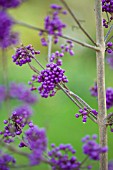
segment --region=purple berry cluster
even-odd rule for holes
[[[32,87],[31,86],[31,90],[35,90],[37,89],[34,84],[38,82],[39,83],[41,83],[41,85],[42,86],[38,87],[38,90],[41,96],[42,97],[46,98],[50,96],[51,97],[55,95],[58,88],[57,85],[60,83],[67,83],[68,81],[67,77],[64,75],[65,71],[65,70],[62,69],[58,66],[62,64],[60,60],[56,58],[56,53],[54,54],[52,54],[51,61],[56,59],[56,63],[50,62],[50,63],[46,65],[46,69],[42,70],[39,75],[34,75],[33,74],[32,79],[29,83]],[[58,53],[59,55],[59,52]]]
[[[110,109],[113,105],[113,88],[107,88],[106,91],[106,105],[107,109]],[[97,91],[98,87],[97,89],[97,84],[95,81],[94,87],[91,87],[90,90],[91,95],[95,97],[98,97],[98,92]]]
[[[110,23],[113,19],[113,17],[110,17],[108,22],[106,19],[103,19],[103,26],[106,28],[108,28]]]
[[[8,47],[12,45],[16,45],[18,42],[18,34],[17,32],[13,32],[12,29],[12,28],[15,23],[14,21],[7,12],[8,9],[11,8],[15,8],[19,6],[22,2],[22,0],[0,0],[0,48],[2,48],[3,49]]]
[[[12,56],[13,60],[13,62],[17,63],[15,64],[21,66],[27,63],[30,63],[31,61],[35,56],[35,55],[40,54],[40,51],[35,51],[32,45],[25,46],[21,45],[21,47],[17,48],[15,55]]]
[[[91,110],[88,110],[85,106],[84,109],[80,109],[79,111],[79,115],[78,113],[76,114],[75,115],[76,118],[80,118],[78,117],[82,116],[82,122],[85,123],[87,122],[88,115],[91,113],[93,113],[96,117],[98,113],[95,109]]]
[[[4,9],[11,8],[15,8],[19,6],[22,2],[22,0],[0,0],[0,7],[2,7]]]
[[[30,90],[25,84],[21,83],[18,84],[13,82],[13,83],[10,84],[9,89],[9,94],[10,98],[17,99],[28,104],[33,104],[37,102],[37,96],[30,91]]]
[[[28,124],[32,122],[29,121],[30,116],[31,118],[32,112],[32,111],[30,107],[26,106],[22,106],[17,108],[12,112],[12,114],[8,120],[4,120],[4,124],[5,124],[4,130],[0,132],[0,135],[2,135],[5,143],[10,143],[14,141],[14,137],[17,135],[20,135],[22,132],[22,130],[25,126],[26,124],[30,125]]]
[[[49,7],[53,10],[52,11],[51,15],[46,16],[45,21],[44,28],[48,34],[53,36],[54,44],[58,43],[58,37],[62,35],[62,32],[63,28],[67,27],[65,26],[67,25],[63,23],[59,16],[59,14],[64,14],[65,16],[66,12],[67,11],[63,11],[62,7],[58,5],[54,4],[53,4]],[[43,46],[47,46],[48,44],[48,40],[46,40],[45,34],[42,30],[39,34],[39,35],[44,37],[41,38],[41,42]]]
[[[31,92],[31,91],[26,85],[22,83],[18,83],[18,84],[14,82],[10,83],[9,88],[5,87],[7,86],[0,85],[0,103],[1,103],[7,99],[7,98],[12,99],[17,99],[21,101],[26,104],[32,104],[36,103],[38,99],[36,95]]]
[[[40,163],[40,162],[43,158],[43,153],[46,151],[47,147],[47,140],[46,133],[45,129],[41,128],[41,129],[38,127],[32,124],[33,125],[29,125],[30,128],[26,131],[22,141],[19,146],[20,147],[24,147],[24,146],[29,148],[30,149],[32,153],[29,156],[30,161],[31,165],[36,165]]]
[[[109,24],[113,19],[113,15],[112,17],[113,11],[113,1],[111,0],[102,0],[102,12],[105,12],[110,14],[111,15],[108,22],[107,20],[106,22],[106,19],[103,19],[103,26],[106,28],[108,28]]]
[[[61,52],[61,53],[58,51],[54,52],[56,53],[52,53],[50,60],[50,62],[55,62],[58,66],[62,66],[62,60],[59,58],[62,58],[64,55],[65,54]]]
[[[108,42],[106,46],[106,52],[110,54],[111,52],[112,54],[113,48],[113,43],[112,42]]]
[[[16,163],[16,161],[11,155],[4,153],[0,150],[0,169],[3,170],[10,170],[9,165],[12,166]]]
[[[14,32],[12,32],[12,27],[14,24],[14,23],[13,19],[9,16],[10,15],[5,12],[7,11],[0,10],[0,48],[1,48],[3,49],[8,47],[12,45],[16,45],[18,42],[18,33]]]
[[[108,149],[105,145],[105,147],[101,147],[96,141],[97,137],[97,135],[93,135],[92,138],[92,140],[89,135],[86,135],[82,140],[83,144],[84,142],[83,149],[83,153],[89,156],[89,159],[94,160],[96,161],[100,159],[100,154],[104,153],[108,151]]]
[[[66,53],[65,52],[70,54],[72,57],[74,54],[74,53],[73,49],[74,45],[72,41],[71,40],[67,40],[65,45],[63,44],[60,46],[62,50],[62,53]]]
[[[113,13],[113,1],[111,0],[102,0],[102,11],[104,12]]]
[[[62,169],[65,170],[73,170],[77,168],[77,170],[80,170],[80,168],[79,168],[81,163],[76,160],[78,159],[74,156],[70,156],[69,158],[69,155],[73,154],[73,155],[75,154],[75,150],[73,148],[70,144],[60,144],[57,148],[54,143],[53,145],[52,143],[51,148],[52,146],[52,150],[48,152],[48,156],[51,158],[49,160],[52,166],[52,170]]]
[[[49,96],[53,96],[55,95],[58,83],[67,83],[68,81],[67,77],[65,75],[64,77],[65,70],[61,69],[58,65],[54,63],[51,63],[46,65],[46,69],[40,72],[40,75],[38,77],[38,82],[42,84],[41,85],[38,89],[41,96],[45,98],[47,98]]]

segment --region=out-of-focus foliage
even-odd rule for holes
[[[38,103],[34,107],[34,112],[33,121],[35,122],[33,123],[46,128],[49,141],[49,143],[56,143],[57,146],[61,143],[71,143],[77,151],[77,155],[79,159],[83,159],[82,151],[81,147],[82,143],[80,142],[81,138],[87,134],[91,134],[98,133],[98,128],[96,124],[89,120],[86,124],[81,123],[81,119],[76,119],[74,115],[78,112],[78,109],[62,91],[61,91],[56,94],[56,96],[48,99],[40,98]],[[97,109],[97,100],[90,96],[89,88],[93,83],[96,78],[96,61],[95,52],[80,46],[75,45],[75,56],[71,57],[67,55],[64,56],[63,63],[63,67],[66,71],[66,75],[69,80],[68,87],[77,94],[85,100],[93,108]],[[43,24],[44,18],[49,12],[49,5],[52,3],[56,3],[60,4],[60,1],[56,0],[48,0],[50,1],[42,0],[28,0],[20,7],[16,9],[9,11],[15,19],[25,22],[38,27],[43,28]],[[85,0],[86,1],[81,0],[77,1],[70,0],[69,3],[70,7],[74,12],[84,27],[87,29],[89,34],[95,39],[95,28],[94,5],[93,1]],[[37,31],[25,28],[18,25],[13,29],[20,32],[20,42],[25,45],[32,44],[36,49],[41,51],[41,55],[39,57],[40,62],[45,65],[47,61],[47,47],[42,47],[40,42],[40,38]],[[17,67],[12,61],[11,57],[14,52],[13,49],[7,50],[8,63],[8,67],[9,81],[23,82],[27,84],[31,77],[33,73],[28,66],[21,67]],[[65,30],[65,34],[69,35],[83,41],[89,42],[86,37],[82,34],[74,21],[69,14],[63,17],[64,22],[68,24],[68,28]],[[113,87],[113,82],[112,77],[113,72],[106,64],[106,87]],[[7,118],[7,109],[5,103],[1,106],[0,117],[0,122]],[[112,153],[113,149],[112,140],[113,134],[109,133],[108,141],[109,145],[109,159],[113,159],[113,155]],[[36,170],[34,169],[45,170],[48,168],[47,165],[42,165],[38,167],[29,167],[29,169]],[[21,164],[25,164],[25,160],[21,157],[18,156],[18,162]],[[52,51],[59,50],[60,43],[53,47]],[[1,73],[0,80],[2,84],[2,65],[0,61],[0,69]],[[11,102],[12,109],[16,104],[16,102]],[[94,169],[98,169],[98,165],[94,165]],[[60,39],[61,43],[65,41],[64,39]],[[22,167],[23,170],[28,168]],[[109,111],[113,111],[112,107]],[[39,66],[36,67],[40,70]]]

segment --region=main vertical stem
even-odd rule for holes
[[[99,112],[98,116],[99,134],[100,142],[101,146],[107,146],[107,131],[105,123],[104,125],[104,120],[106,116],[106,103],[105,86],[105,77],[104,60],[105,47],[104,38],[104,33],[102,23],[102,11],[101,0],[95,0],[95,6],[96,24],[96,33],[97,45],[101,48],[99,49],[101,50],[96,52],[97,64],[97,75],[98,93],[98,108]],[[109,154],[105,153],[101,155],[100,162],[100,170],[108,170],[108,155]]]

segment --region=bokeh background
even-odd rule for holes
[[[68,97],[60,90],[54,97],[46,99],[40,97],[37,91],[38,96],[39,100],[37,104],[33,107],[34,111],[33,122],[40,127],[45,127],[47,132],[48,140],[48,148],[52,142],[58,145],[61,143],[71,143],[76,150],[77,151],[76,155],[78,159],[82,161],[85,157],[82,153],[82,145],[81,138],[87,134],[91,135],[94,134],[98,134],[98,126],[88,119],[87,123],[83,125],[81,118],[76,119],[74,115],[78,112],[78,109]],[[89,88],[93,85],[96,78],[96,59],[94,50],[87,49],[76,44],[75,45],[74,50],[76,52],[74,56],[65,55],[63,59],[63,67],[66,71],[66,74],[69,80],[68,87],[82,98],[93,108],[97,109],[97,100],[90,96]],[[8,11],[15,19],[28,23],[37,27],[43,28],[44,19],[50,10],[49,5],[53,3],[61,4],[59,0],[26,0],[19,8]],[[71,0],[67,2],[84,27],[91,36],[95,39],[95,18],[94,1],[88,0],[83,1],[83,0],[75,1]],[[34,48],[41,51],[41,55],[38,56],[40,61],[44,66],[46,63],[47,51],[47,47],[42,47],[40,41],[37,30],[32,30],[18,25],[13,28],[20,33],[20,42],[25,45],[32,44]],[[14,52],[13,48],[7,50],[8,66],[8,72],[9,82],[14,81],[18,83],[23,82],[27,85],[33,73],[27,65],[20,67],[16,66],[12,61],[11,57]],[[91,43],[83,33],[79,29],[74,21],[69,14],[67,16],[63,16],[63,21],[68,24],[67,28],[65,29],[64,34],[80,40],[84,42]],[[113,87],[113,80],[112,78],[113,72],[106,63],[106,87]],[[113,133],[110,133],[110,129],[108,129],[109,156],[109,160],[113,159]],[[4,127],[2,121],[7,118],[7,109],[5,103],[0,107],[0,128]],[[22,170],[26,169],[35,170],[46,170],[50,168],[45,164],[37,167],[24,167],[18,168]],[[21,157],[13,153],[18,159],[17,163],[23,164],[27,163],[27,160],[21,156]],[[53,45],[52,51],[59,50],[60,44],[65,42],[65,39],[60,39],[60,43],[57,45]],[[18,102],[11,101],[9,106],[13,109]],[[93,162],[93,170],[99,170],[98,164]],[[0,69],[1,73],[0,80],[2,84],[2,63],[1,64]],[[113,110],[112,108],[107,112],[112,112]]]

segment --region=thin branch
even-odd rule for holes
[[[91,110],[93,110],[86,102],[77,95],[71,91],[69,91],[69,94],[74,97],[79,101],[82,103],[84,103],[82,104]]]
[[[66,0],[60,0],[64,5],[74,20],[82,31],[91,41],[95,46],[97,46],[93,39],[92,38],[86,31],[82,26],[77,18],[68,5],[65,1]]]
[[[78,44],[84,47],[86,47],[92,49],[96,51],[99,51],[99,48],[95,46],[93,46],[89,44],[82,42],[76,39],[74,39],[68,36],[64,35],[60,36],[60,37],[65,39],[70,40],[73,42]],[[19,21],[15,21],[15,25],[16,24],[32,29],[33,29],[37,31],[40,31],[48,33],[46,30],[33,26],[23,22]]]
[[[45,69],[42,65],[36,58],[34,55],[33,57],[38,65],[43,69]]]
[[[19,149],[18,149],[11,145],[5,143],[0,140],[0,145],[4,146],[6,148],[10,151],[19,155],[24,156],[28,158],[29,154],[29,153],[24,152]],[[51,165],[52,165],[51,162],[50,163],[48,159],[47,161],[44,157],[41,161],[44,163]]]
[[[77,107],[81,109],[81,106],[71,97],[67,91],[68,90],[64,90],[66,89],[64,88],[59,84],[58,83],[58,87],[70,98]]]
[[[107,42],[111,41],[112,38],[113,40],[113,36],[111,36],[107,41]]]
[[[33,66],[29,63],[28,64],[29,66],[35,73],[40,74],[40,72]]]
[[[111,125],[113,122],[113,113],[109,113],[104,120],[104,124],[109,125]]]
[[[87,157],[85,158],[84,159],[81,163],[79,167],[80,167],[88,160],[89,156],[85,156]]]
[[[112,24],[106,35],[105,36],[104,41],[106,42],[108,37],[109,37],[110,34],[113,29],[113,25]]]
[[[96,119],[92,117],[88,114],[88,116],[93,122],[97,124],[97,120]],[[93,115],[92,114],[92,116],[93,116]]]
[[[25,23],[24,22],[15,20],[14,23],[15,24],[23,26],[29,28],[33,30],[45,32],[48,32],[46,30],[33,26],[29,24]]]
[[[28,153],[22,151],[18,149],[13,146],[6,144],[0,141],[1,146],[2,145],[9,150],[14,153],[16,153],[22,156],[28,157]]]
[[[75,98],[76,100],[74,100],[71,96],[72,93],[70,94],[70,91],[61,86],[59,83],[58,86],[73,102],[80,109],[84,107],[83,103],[80,102],[80,100],[77,100],[77,98]],[[88,117],[94,122],[97,123],[96,119],[95,118],[97,118],[91,112],[90,113],[93,117],[90,116],[89,114]],[[81,100],[83,100],[81,99]],[[84,102],[86,102],[84,101]],[[76,100],[77,100],[77,101]],[[89,105],[88,105],[89,106]],[[93,118],[94,117],[94,118]]]
[[[48,48],[48,63],[50,63],[51,54],[52,44],[52,36],[50,35],[48,35],[48,43],[49,41]]]
[[[84,47],[86,47],[92,49],[96,51],[99,51],[99,48],[95,46],[93,46],[89,44],[82,42],[76,39],[74,39],[68,36],[64,35],[60,36],[65,39],[70,40]]]
[[[110,120],[108,119],[113,118],[113,113],[109,113],[106,117],[107,118],[104,118]]]
[[[78,101],[82,104],[84,105],[82,106],[86,106],[86,108],[90,109],[90,113],[94,118],[94,119],[98,119],[97,118],[91,111],[94,110],[81,98],[77,95],[71,91],[69,91],[69,94],[72,96]],[[98,122],[96,120],[94,121]],[[89,115],[89,117],[90,117],[90,116]]]

